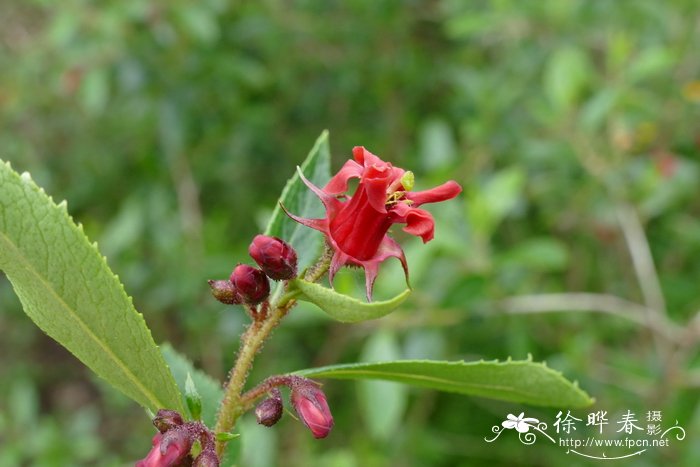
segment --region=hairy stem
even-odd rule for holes
[[[242,336],[239,351],[235,364],[230,373],[230,377],[225,389],[223,399],[221,403],[215,428],[215,433],[230,432],[241,415],[250,408],[250,403],[244,403],[242,393],[244,387],[255,357],[273,330],[296,303],[296,297],[299,292],[294,290],[289,290],[285,284],[285,290],[276,302],[269,305],[267,316],[253,322]],[[318,262],[305,273],[305,279],[315,282],[321,278],[327,271],[330,265],[331,256],[327,247]],[[217,441],[217,455],[222,456],[227,441]]]

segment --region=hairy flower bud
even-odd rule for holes
[[[249,265],[245,264],[239,264],[234,270],[231,275],[230,280],[242,301],[247,304],[254,305],[262,302],[269,296],[270,290],[270,285],[267,277],[264,272]]]
[[[268,427],[272,426],[278,422],[282,416],[283,412],[283,406],[279,390],[275,388],[273,391],[273,396],[264,400],[256,407],[255,412],[258,423]]]
[[[269,277],[274,280],[286,280],[294,278],[297,272],[297,255],[294,249],[290,245],[279,238],[262,235],[257,235],[253,240],[249,248],[249,254],[256,262],[265,273]]]
[[[226,304],[240,304],[242,300],[231,281],[227,280],[209,280],[208,282],[211,288],[212,295],[220,302]]]
[[[186,433],[182,430],[173,429],[164,434],[158,433],[153,437],[152,442],[153,447],[145,459],[136,462],[135,467],[172,467],[178,465],[185,461],[191,448],[192,444]]]
[[[215,451],[211,450],[203,450],[197,457],[194,461],[193,467],[219,467],[220,463],[219,459]]]
[[[183,424],[184,422],[180,414],[176,411],[164,409],[160,409],[157,413],[153,420],[154,426],[158,429],[160,433],[164,433],[169,430],[175,427]]]
[[[310,430],[316,439],[324,438],[329,434],[334,424],[333,418],[327,403],[325,395],[318,387],[315,383],[304,378],[301,378],[292,384],[291,401],[297,413],[302,421]]]

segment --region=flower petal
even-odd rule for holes
[[[516,422],[515,429],[520,433],[526,433],[528,432],[530,427],[528,424],[520,422],[518,422],[517,424]]]
[[[456,182],[451,180],[431,189],[417,192],[407,192],[405,195],[406,199],[413,201],[412,206],[417,207],[426,203],[432,203],[444,201],[451,199],[457,196],[462,190],[461,186]]]
[[[392,211],[393,217],[393,221],[399,223],[406,223],[406,227],[402,228],[405,232],[416,236],[420,236],[425,244],[434,238],[434,218],[429,212],[422,209],[418,209],[403,202],[398,202]]]
[[[341,209],[343,203],[334,196],[327,193],[310,182],[304,175],[300,167],[297,166],[297,171],[304,184],[316,194],[322,202],[327,212],[327,218],[333,218],[337,212]]]
[[[363,166],[352,160],[347,160],[339,172],[335,174],[325,186],[323,191],[330,194],[337,195],[346,192],[348,188],[348,180],[352,178],[361,178],[363,171]]]
[[[394,180],[392,167],[389,164],[383,163],[381,164],[375,164],[365,168],[361,181],[361,185],[358,189],[358,193],[364,187],[367,194],[367,199],[372,208],[381,213],[386,213],[387,191]]]
[[[366,168],[371,165],[378,164],[387,164],[377,156],[367,150],[362,146],[357,146],[353,148],[353,157],[358,163]]]
[[[507,429],[512,429],[516,427],[517,422],[512,420],[507,420],[502,422],[502,426]]]

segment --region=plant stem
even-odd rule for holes
[[[237,359],[230,373],[230,377],[225,389],[224,396],[219,409],[218,417],[214,433],[231,432],[238,418],[250,407],[242,402],[242,392],[255,357],[273,330],[296,303],[296,296],[300,293],[295,290],[288,290],[285,283],[285,290],[277,301],[271,304],[266,317],[260,320],[254,320],[242,336]],[[304,276],[305,280],[314,282],[321,278],[327,271],[330,265],[331,255],[327,247],[318,262],[307,271]],[[221,457],[226,445],[226,441],[217,441],[217,454]]]

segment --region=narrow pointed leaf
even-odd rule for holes
[[[201,412],[201,418],[204,423],[209,426],[214,426],[219,405],[223,397],[223,391],[221,383],[204,372],[195,368],[193,364],[185,357],[176,351],[168,342],[161,346],[161,350],[165,359],[170,367],[177,383],[184,395],[187,391],[187,377],[189,375],[200,397],[202,405]]]
[[[400,304],[404,302],[410,293],[410,288],[388,300],[368,303],[336,292],[332,289],[300,279],[296,279],[291,282],[291,287],[300,292],[298,299],[313,303],[337,321],[349,323],[355,323],[380,318],[394,311]]]
[[[0,268],[7,275],[27,314],[41,329],[65,347],[97,374],[128,396],[152,411],[165,408],[181,411],[183,407],[177,386],[148,329],[141,314],[137,312],[119,280],[109,268],[94,244],[90,244],[81,228],[72,221],[63,203],[57,206],[26,174],[21,176],[0,160]]]
[[[202,404],[201,397],[191,376],[190,372],[187,372],[185,384],[185,396],[186,404],[189,410],[191,416],[193,420],[201,420]]]
[[[265,235],[276,236],[283,239],[291,244],[297,250],[299,271],[309,266],[320,254],[323,243],[322,234],[299,224],[288,217],[281,208],[281,204],[290,212],[300,217],[313,218],[320,218],[324,216],[324,211],[321,203],[318,199],[304,184],[296,171],[284,188],[265,230]],[[300,167],[305,177],[310,181],[318,186],[324,186],[330,178],[330,150],[328,140],[328,131],[324,131],[316,141],[313,147]]]
[[[222,433],[216,433],[215,437],[217,441],[223,442],[227,442],[237,438],[240,437],[240,434],[228,433],[220,432]]]
[[[569,381],[563,377],[561,373],[551,369],[543,364],[530,361],[456,362],[420,360],[389,361],[388,362],[335,365],[318,368],[302,370],[295,373],[307,377],[345,379],[369,379],[393,381],[437,390],[531,405],[568,408],[584,407],[593,403],[593,399],[575,383]]]

